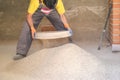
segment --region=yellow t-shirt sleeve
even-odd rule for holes
[[[39,5],[39,0],[31,0],[28,8],[28,13],[32,14],[38,9]]]
[[[65,10],[62,0],[58,0],[58,2],[56,6],[56,10],[57,10],[59,14],[64,14],[65,12]]]

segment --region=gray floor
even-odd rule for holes
[[[107,47],[105,43],[100,51],[97,50],[98,44],[97,46],[97,42],[81,41],[82,42],[74,41],[75,42],[74,44],[68,43],[57,47],[49,48],[44,48],[41,46],[39,41],[34,41],[32,46],[27,57],[21,60],[17,61],[13,61],[12,58],[15,54],[15,50],[17,41],[10,41],[8,42],[4,41],[0,43],[0,64],[1,62],[0,71],[0,80],[44,80],[120,80],[120,76],[119,78],[120,72],[120,52],[111,52],[111,47]]]

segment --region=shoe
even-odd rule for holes
[[[20,54],[18,54],[14,56],[13,59],[14,60],[18,60],[23,58],[26,57]]]

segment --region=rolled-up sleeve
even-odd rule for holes
[[[62,0],[58,0],[56,7],[56,11],[57,10],[59,14],[64,14],[65,12],[65,10]]]
[[[28,10],[27,12],[31,14],[32,14],[38,9],[39,5],[39,0],[31,0],[29,5]]]

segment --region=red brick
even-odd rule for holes
[[[113,4],[113,9],[116,8],[120,8],[120,4]]]
[[[120,3],[119,5],[119,9],[113,9],[112,11],[112,15],[118,14],[120,17]]]
[[[116,13],[114,12],[110,17],[110,19],[120,19],[120,13]],[[119,9],[119,11],[120,11],[120,10]],[[114,14],[114,15],[113,16],[113,14]],[[118,15],[115,15],[116,14]]]
[[[115,29],[119,29],[120,31],[120,25],[109,24],[109,28],[110,30]]]
[[[120,40],[113,40],[113,38],[110,42],[112,43],[110,44],[120,44]]]
[[[113,3],[119,3],[120,1],[120,0],[113,0]]]
[[[120,30],[117,30],[113,29],[112,33],[113,35],[118,34],[120,35]]]
[[[113,5],[112,14],[110,16],[110,21],[109,30],[109,34],[110,42],[113,44],[120,44],[120,0],[113,0]]]
[[[120,36],[119,35],[117,36],[112,36],[112,38],[113,40],[120,41]]]
[[[112,20],[111,23],[114,24],[120,24],[120,20]]]
[[[41,31],[55,31],[55,28],[51,25],[45,25],[41,26],[40,32]]]
[[[113,29],[119,29],[120,31],[120,25],[118,26],[112,26]]]
[[[112,44],[120,44],[120,40],[114,40],[113,39]]]

